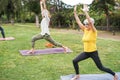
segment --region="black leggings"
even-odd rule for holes
[[[100,59],[98,55],[98,51],[93,51],[95,52],[84,52],[79,55],[73,60],[73,64],[77,75],[78,73],[79,75],[79,69],[78,62],[84,60],[88,58],[92,58],[98,68],[103,71],[107,72],[113,75],[114,77],[115,73],[113,71],[108,68],[105,68],[102,64]]]
[[[4,38],[5,38],[4,30],[1,26],[0,29],[3,39]]]

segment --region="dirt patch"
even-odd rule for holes
[[[118,32],[117,31],[115,35],[114,36],[112,32],[104,31],[98,31],[98,37],[106,39],[108,39],[120,41],[120,33]]]

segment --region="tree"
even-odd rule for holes
[[[1,0],[0,3],[1,7],[0,8],[0,16],[5,15],[7,16],[8,21],[11,21],[12,25],[14,23],[15,15],[19,13],[21,9],[20,10],[21,4],[21,0]]]
[[[115,1],[113,0],[96,0],[98,1],[94,1],[94,10],[96,10],[102,12],[100,11],[104,11],[105,15],[106,15],[106,19],[107,25],[106,29],[109,30],[109,21],[110,11],[112,11],[113,10],[115,5]]]
[[[35,16],[36,20],[36,26],[39,27],[39,18],[40,10],[40,6],[39,1],[41,0],[29,0],[28,5],[28,9],[34,13],[35,13],[36,18]]]

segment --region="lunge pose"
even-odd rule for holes
[[[66,48],[68,47],[65,47],[59,43],[58,44],[55,40],[54,41],[50,35],[49,27],[50,17],[51,17],[49,11],[47,10],[45,0],[40,0],[40,4],[42,17],[41,26],[41,33],[39,33],[39,34],[34,36],[32,39],[32,49],[27,53],[34,53],[35,41],[42,39],[44,39],[48,41],[54,45],[58,47],[63,47],[63,48],[65,51],[66,53]]]
[[[76,13],[76,10],[77,6],[74,7],[74,16],[78,25],[82,30],[84,33],[82,40],[84,45],[84,51],[75,58],[73,60],[73,64],[76,74],[71,80],[76,80],[80,77],[79,73],[79,69],[78,62],[79,62],[86,59],[91,58],[92,58],[92,59],[95,63],[98,68],[103,71],[109,73],[114,76],[113,80],[118,80],[118,78],[117,74],[110,69],[103,66],[99,57],[98,52],[96,45],[97,33],[97,31],[94,25],[94,19],[90,17],[87,11],[88,11],[87,5],[84,5],[83,12],[85,13],[86,17],[86,19],[84,21],[84,25],[83,25],[78,16]]]

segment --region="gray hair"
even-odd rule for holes
[[[86,19],[82,22],[86,25],[89,24],[88,19]],[[95,22],[96,21],[92,18],[90,18],[90,20],[92,23],[93,25]]]

